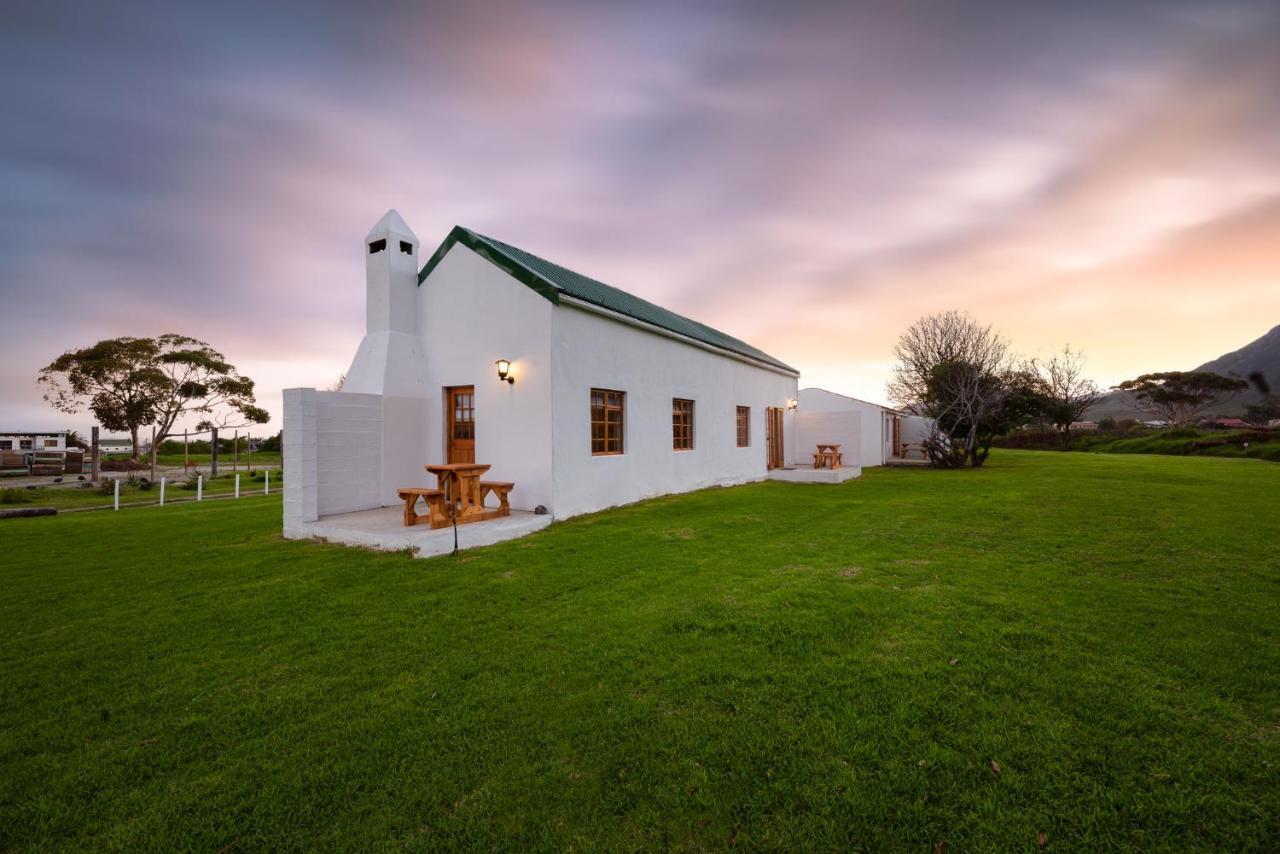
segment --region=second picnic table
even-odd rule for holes
[[[817,446],[817,453],[814,454],[813,468],[830,468],[834,469],[842,467],[843,463],[839,444],[825,444],[819,443]]]

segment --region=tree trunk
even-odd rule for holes
[[[137,425],[130,425],[130,431],[132,446],[132,456],[131,458],[133,462],[138,462],[140,457],[139,441],[138,439],[139,433]]]

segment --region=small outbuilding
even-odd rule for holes
[[[857,464],[864,468],[904,461],[924,460],[923,445],[928,435],[930,420],[886,406],[813,387],[801,389],[798,394],[797,432],[811,433],[810,423],[821,423],[823,432],[834,435],[856,436]]]

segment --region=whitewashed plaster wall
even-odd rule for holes
[[[901,427],[901,442],[919,445],[924,443],[928,436],[932,419],[920,416],[903,416]]]
[[[315,429],[316,393],[315,388],[288,388],[283,390],[282,469],[287,472],[283,490],[283,516],[285,537],[299,534],[301,523],[315,521],[318,517],[316,479],[316,433]]]
[[[844,466],[861,467],[858,450],[861,446],[862,413],[854,410],[827,412],[807,411],[800,407],[794,414],[797,463],[804,465],[812,464],[812,458],[818,444],[840,444]]]
[[[384,272],[381,257],[369,259],[370,324],[343,392],[285,389],[285,531],[325,515],[396,504],[398,487],[434,485],[423,466],[446,460],[445,389],[469,385],[475,388],[476,460],[491,465],[487,478],[516,482],[510,505],[527,511],[544,504],[559,518],[663,494],[760,479],[766,476],[765,411],[796,396],[796,378],[562,303],[558,307],[461,244],[454,246],[420,286],[414,285],[412,323],[404,316],[405,264],[417,256],[417,239],[391,215],[370,233],[412,238],[414,253],[384,259],[395,268]],[[590,454],[590,389],[596,387],[627,391],[626,452],[618,457]],[[695,400],[694,450],[671,449],[671,398]],[[751,406],[750,447],[736,448],[736,406]],[[795,462],[794,414],[786,412],[784,451],[787,463]],[[515,385],[497,379],[495,360],[511,359]],[[375,283],[389,281],[391,301],[383,307]]]
[[[475,460],[492,465],[485,479],[515,482],[509,501],[514,509],[531,510],[541,504],[554,511],[552,463],[552,368],[550,348],[553,304],[462,244],[455,244],[419,288],[418,310],[421,335],[426,356],[427,397],[421,451],[416,457],[405,452],[402,462],[389,459],[390,477],[409,478],[426,463],[446,461],[444,391],[447,387],[473,385],[475,390]],[[501,358],[511,360],[514,385],[498,380],[495,362]]]
[[[765,407],[783,407],[796,393],[797,378],[758,367],[561,302],[552,315],[552,348],[554,404],[555,516],[562,518],[659,495],[766,478]],[[592,455],[590,431],[590,394],[592,387],[625,392],[623,455]],[[694,448],[686,452],[672,449],[672,398],[694,400]],[[736,406],[750,406],[750,447],[736,447]],[[790,417],[784,430],[787,461],[793,460]]]
[[[859,414],[860,431],[858,462],[863,467],[881,466],[889,455],[888,446],[890,438],[885,435],[884,419],[885,407],[818,388],[805,388],[800,390],[798,396],[800,412],[855,412]],[[847,462],[854,462],[847,452],[845,456]]]
[[[284,468],[288,473],[284,485],[284,510],[285,532],[287,536],[301,523],[313,521],[322,516],[383,506],[380,495],[381,481],[383,407],[381,395],[318,391],[307,387],[284,390]]]

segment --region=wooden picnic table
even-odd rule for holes
[[[507,516],[511,513],[507,496],[515,487],[514,482],[481,481],[481,476],[491,468],[489,464],[463,463],[424,465],[426,471],[436,476],[438,488],[405,487],[398,489],[398,495],[404,502],[404,524],[407,527],[428,522],[432,529]],[[486,509],[483,502],[491,492],[498,498],[499,506],[493,509]],[[427,503],[428,513],[420,515],[415,508],[420,499]]]
[[[840,451],[841,445],[830,443],[818,443],[813,465],[814,469],[823,468],[837,469],[843,466],[842,455]]]
[[[480,479],[490,468],[490,464],[464,463],[425,465],[426,472],[436,475],[438,488],[445,493],[446,505],[455,520],[460,524],[486,518],[481,492]]]

